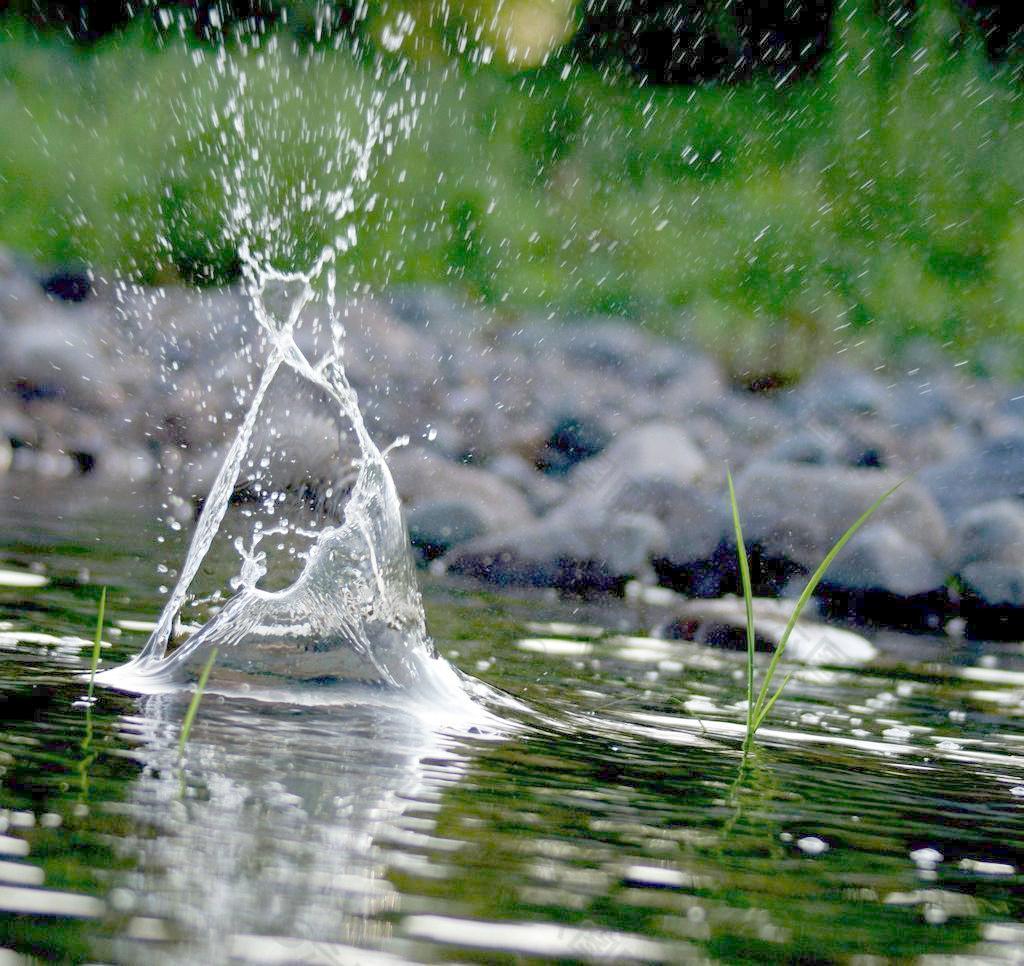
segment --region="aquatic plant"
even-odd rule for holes
[[[728,487],[746,615],[747,669],[747,717],[745,738],[743,746],[744,756],[751,750],[757,732],[788,683],[793,672],[787,673],[781,684],[772,692],[772,682],[793,631],[804,609],[830,565],[846,544],[861,527],[901,485],[901,481],[881,495],[840,537],[811,576],[796,603],[777,646],[774,650],[755,700],[755,631],[752,588],[749,561],[743,537],[738,505],[731,473],[727,470]]]
[[[208,679],[217,656],[217,648],[213,648],[207,661],[201,673],[191,700],[183,721],[179,741],[179,757],[183,756],[190,732],[200,704]]]
[[[101,646],[101,638],[104,620],[105,607],[107,588],[103,587],[100,595],[91,661],[89,682],[87,696],[90,705],[93,699],[95,679]]]

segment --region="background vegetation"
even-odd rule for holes
[[[357,131],[374,88],[422,105],[413,131],[377,162],[352,218],[360,242],[338,260],[339,273],[354,287],[436,282],[456,286],[501,309],[561,315],[607,313],[698,336],[733,362],[737,370],[770,356],[783,373],[799,367],[809,353],[853,346],[865,339],[896,343],[921,334],[983,368],[1024,367],[1024,104],[1018,54],[1011,33],[985,27],[950,0],[904,5],[848,0],[768,43],[720,15],[728,4],[677,4],[676,42],[660,49],[598,7],[548,6],[538,0],[505,20],[480,5],[458,8],[449,21],[400,6],[370,7],[356,30],[341,10],[300,5],[291,20],[278,7],[255,19],[169,8],[75,39],[32,23],[24,8],[0,21],[0,241],[48,264],[86,264],[146,281],[225,282],[238,272],[238,248],[224,220],[240,179],[275,213],[273,227],[286,261],[311,260],[334,228],[297,200],[329,191],[346,173],[324,153],[340,126]],[[244,65],[248,121],[242,138],[224,139],[226,61]],[[666,21],[661,7],[636,23]]]

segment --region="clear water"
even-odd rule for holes
[[[154,621],[164,601],[157,562],[183,549],[158,545],[157,514],[146,498],[118,494],[116,507],[77,484],[22,489],[9,478],[0,491],[0,570],[43,571],[43,587],[0,587],[0,947],[49,959],[135,963],[255,962],[289,963],[849,960],[866,955],[935,962],[954,957],[1016,961],[1024,942],[1024,658],[1021,645],[882,636],[879,660],[864,670],[806,668],[797,673],[746,773],[740,771],[742,667],[739,655],[645,638],[658,615],[650,606],[498,597],[438,583],[424,586],[428,627],[441,652],[455,665],[522,703],[491,700],[507,731],[452,726],[370,688],[267,685],[224,669],[204,698],[182,763],[176,747],[189,692],[135,697],[104,689],[89,711],[81,703],[99,586],[110,586],[104,667],[136,654],[148,634],[131,621]],[[236,557],[204,562],[213,577],[230,575]]]

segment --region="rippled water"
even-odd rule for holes
[[[1022,644],[880,636],[880,658],[867,669],[799,669],[747,770],[740,769],[742,656],[645,636],[660,616],[651,605],[518,600],[427,582],[427,621],[440,649],[454,664],[521,702],[493,706],[508,728],[454,726],[444,713],[384,703],[373,690],[277,689],[215,676],[180,762],[177,739],[189,692],[135,698],[103,689],[91,711],[81,704],[99,586],[109,585],[106,667],[137,652],[163,601],[155,552],[173,559],[178,548],[157,545],[156,512],[144,496],[110,509],[81,486],[0,490],[0,570],[45,577],[46,582],[0,577],[0,945],[25,956],[126,963],[280,963],[849,960],[860,955],[1019,961],[1024,942],[1024,655]]]

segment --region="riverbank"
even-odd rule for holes
[[[730,379],[716,359],[679,341],[663,341],[616,319],[545,320],[490,315],[440,289],[414,288],[345,303],[346,365],[374,436],[383,446],[406,434],[412,441],[388,457],[407,510],[411,539],[422,564],[495,585],[548,587],[575,594],[620,593],[632,581],[659,583],[691,596],[712,597],[736,590],[735,551],[724,495],[724,466],[734,471],[759,592],[789,596],[851,521],[894,480],[908,480],[835,563],[820,593],[830,614],[889,625],[933,630],[951,624],[977,636],[1024,636],[1024,386],[974,378],[939,354],[908,352],[899,365],[873,366],[836,356],[792,387],[749,387]],[[0,467],[10,473],[93,477],[104,485],[166,485],[181,501],[182,516],[203,496],[248,394],[258,336],[247,301],[234,290],[147,289],[99,282],[82,302],[47,297],[31,267],[4,253],[0,268]],[[300,413],[280,432],[303,442],[311,464],[320,459]]]

